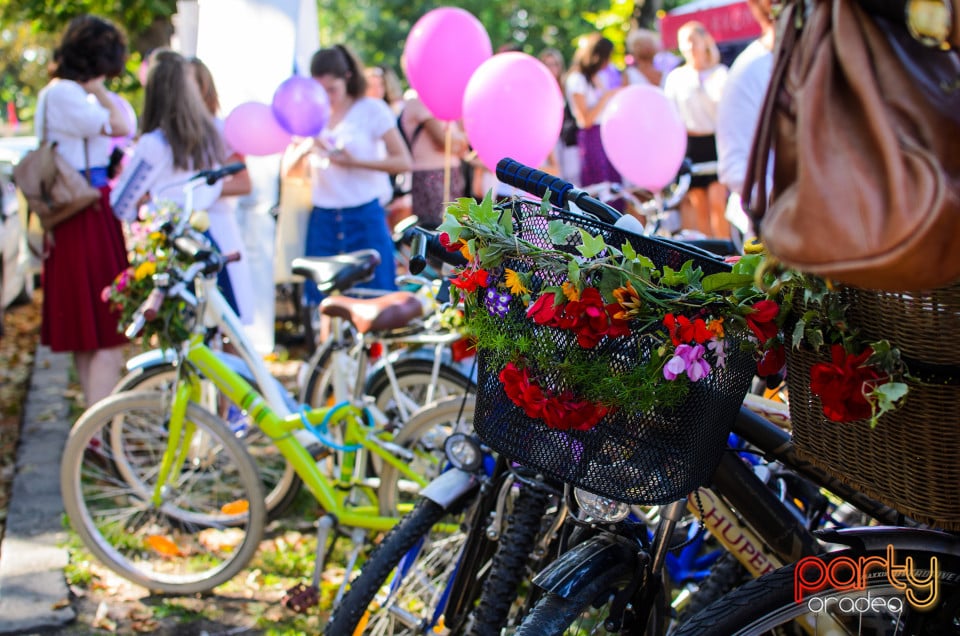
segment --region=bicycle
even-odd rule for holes
[[[648,542],[645,529],[623,521],[629,508],[605,497],[586,497],[594,501],[588,514],[583,514],[583,506],[569,486],[566,501],[571,513],[573,531],[580,535],[576,550],[566,552],[533,580],[544,589],[544,598],[524,622],[519,633],[560,633],[587,606],[607,606],[613,598],[613,614],[598,622],[613,628],[647,626],[647,617],[662,630],[670,619],[663,602],[662,564],[675,526],[687,504],[682,500],[663,506],[656,536]],[[810,530],[811,521],[801,517],[774,493],[753,469],[732,453],[724,453],[714,477],[713,490],[720,495],[711,509],[713,519],[737,519],[755,531],[756,541],[749,544],[753,552],[741,548],[738,555],[747,562],[759,560],[758,553],[786,560],[817,553],[820,549]],[[733,430],[770,459],[776,459],[815,483],[832,491],[873,517],[888,523],[906,522],[896,512],[835,481],[824,473],[796,459],[788,433],[744,407],[740,407]],[[519,187],[546,184],[535,193],[542,196],[547,190],[591,204],[586,195],[547,175],[508,163],[506,167],[532,176],[512,183]],[[755,547],[765,542],[770,546],[762,550]],[[511,178],[509,174],[498,176],[503,180]]]
[[[341,526],[353,528],[354,561],[367,531],[385,531],[395,524],[396,516],[382,512],[395,504],[399,479],[424,486],[427,480],[409,465],[418,455],[402,446],[450,423],[429,416],[413,419],[396,434],[372,427],[370,409],[361,401],[290,413],[277,412],[243,377],[217,357],[204,340],[205,331],[199,320],[180,349],[179,379],[173,395],[157,391],[113,395],[85,412],[73,428],[64,451],[61,468],[61,492],[70,522],[90,551],[121,576],[155,591],[184,594],[206,591],[238,573],[253,554],[262,533],[266,512],[258,475],[244,447],[221,420],[196,406],[204,382],[211,382],[227,399],[243,408],[293,468],[326,512],[318,527],[318,546],[324,546],[332,531]],[[187,269],[157,276],[153,290],[137,312],[126,333],[133,338],[164,302],[179,302],[195,316],[203,316],[206,303],[218,296],[204,297],[202,284],[195,296],[187,287],[197,276],[213,277],[226,261],[189,228],[185,216],[176,223],[168,222],[161,227],[169,247],[186,256],[192,263]],[[327,476],[304,445],[304,428],[328,447],[328,456],[336,458],[336,475]],[[276,389],[262,361],[253,355],[248,362],[265,393]],[[385,466],[378,482],[368,478],[367,453]],[[387,326],[410,316],[374,315],[370,325]],[[324,554],[320,548],[314,578],[323,570]],[[377,493],[391,493],[378,502]]]

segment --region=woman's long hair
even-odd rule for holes
[[[143,112],[140,120],[142,134],[160,129],[173,152],[174,167],[184,170],[198,170],[207,169],[221,162],[224,152],[220,134],[202,98],[190,64],[183,56],[171,50],[162,50],[156,54],[148,75]]]
[[[584,75],[588,82],[592,82],[595,75],[608,65],[614,49],[612,41],[605,37],[601,33],[597,32],[586,36],[581,42],[574,59],[574,65]]]
[[[346,80],[346,92],[350,97],[357,98],[364,96],[366,91],[366,81],[363,65],[355,54],[345,45],[338,44],[332,47],[321,49],[315,52],[311,60],[310,73],[313,78],[318,78],[324,75],[330,75]]]

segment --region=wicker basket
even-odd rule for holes
[[[900,349],[911,373],[921,379],[907,381],[910,390],[904,405],[882,417],[873,429],[867,420],[842,424],[825,419],[819,399],[811,393],[809,381],[811,366],[830,359],[825,351],[793,350],[788,353],[788,383],[794,440],[799,456],[845,483],[923,523],[951,530],[960,530],[960,498],[956,497],[960,473],[960,349],[955,341],[960,331],[960,285],[950,288],[922,294],[899,294],[848,289],[843,291],[850,303],[849,318],[871,340],[884,338]]]
[[[503,455],[561,481],[622,502],[641,504],[664,504],[681,498],[710,480],[717,465],[729,431],[753,377],[756,365],[752,355],[739,347],[747,335],[732,328],[727,330],[728,348],[726,367],[714,369],[708,376],[691,385],[683,403],[673,408],[647,413],[630,413],[624,408],[607,415],[590,431],[549,429],[543,421],[529,417],[507,397],[498,376],[501,368],[491,368],[490,357],[480,351],[475,429],[485,443]],[[678,269],[691,258],[708,274],[727,270],[724,263],[668,242],[633,235],[583,217],[556,212],[558,219],[585,229],[593,235],[602,234],[608,245],[620,245],[629,239],[638,253],[646,255],[659,267],[666,265]],[[653,340],[636,331],[629,337],[603,340],[591,351],[608,362],[612,375],[649,359]],[[527,215],[538,210],[538,205],[521,204],[514,212],[516,234],[526,240],[547,246],[547,224],[542,218]],[[549,350],[567,351],[577,347],[575,334],[567,330],[539,326],[535,328],[534,343],[554,343]],[[537,369],[540,385],[558,393],[567,388],[556,369]],[[535,271],[535,264],[514,259],[503,266],[519,271]],[[509,312],[521,318],[526,310],[518,300],[513,300]],[[536,277],[544,287],[559,283],[538,272]]]

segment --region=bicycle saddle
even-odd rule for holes
[[[380,255],[376,250],[366,249],[339,255],[326,257],[303,257],[295,258],[291,264],[293,274],[302,276],[315,282],[322,293],[343,292],[358,284],[372,279],[377,266],[381,263]]]
[[[422,315],[423,306],[419,298],[413,292],[397,291],[378,297],[361,299],[343,296],[333,296],[325,298],[319,306],[322,314],[349,320],[361,334],[376,331],[388,331],[406,326],[410,321]]]

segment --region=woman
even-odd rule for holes
[[[674,102],[685,124],[688,136],[687,155],[694,164],[717,161],[717,153],[715,136],[718,106],[727,77],[727,67],[720,62],[719,50],[714,40],[701,23],[692,21],[682,25],[678,32],[679,47],[686,63],[671,71],[665,79],[664,93]],[[698,231],[709,237],[730,238],[729,227],[724,217],[727,194],[726,188],[718,182],[715,171],[711,174],[693,176],[688,195],[681,207],[684,227]]]
[[[342,44],[316,51],[311,61],[311,76],[327,90],[330,104],[330,117],[319,135],[303,140],[286,153],[281,168],[283,176],[294,176],[308,171],[311,177],[313,209],[308,222],[305,250],[307,256],[329,256],[360,249],[373,248],[379,252],[382,261],[368,287],[394,291],[396,271],[392,241],[381,199],[385,187],[389,185],[383,175],[411,171],[411,158],[398,129],[393,113],[384,101],[365,96],[366,82],[360,61]],[[316,287],[308,281],[305,285],[307,304],[317,305],[321,297]]]
[[[198,171],[217,167],[222,163],[224,152],[220,134],[203,101],[190,64],[183,56],[171,50],[162,50],[157,53],[149,71],[141,120],[141,135],[111,197],[115,214],[126,222],[136,220],[140,206],[151,199],[169,201],[182,206],[185,202],[184,184]],[[211,186],[204,184],[193,189],[193,210],[208,210],[222,194],[222,183]]]
[[[594,33],[582,39],[565,82],[566,95],[579,128],[577,139],[580,159],[580,185],[585,186],[604,182],[621,183],[621,177],[607,157],[602,145],[599,122],[606,105],[620,88],[609,89],[602,72],[608,65],[613,49],[613,43],[599,33]]]
[[[654,31],[639,28],[631,31],[627,36],[625,44],[627,50],[632,57],[632,63],[626,67],[624,73],[628,85],[649,85],[660,87],[664,78],[663,74],[655,65],[654,61],[656,56],[661,50],[660,36]]]
[[[253,189],[248,171],[244,170],[224,180],[220,198],[208,209],[210,221],[209,235],[223,253],[240,252],[241,260],[230,263],[218,277],[218,285],[244,325],[252,325],[254,316],[253,279],[249,262],[243,258],[245,250],[242,232],[237,218],[236,197],[249,194]],[[210,70],[202,61],[194,57],[189,60],[204,103],[222,135],[223,131],[223,120],[217,117],[220,110],[218,93]],[[244,157],[227,146],[224,139],[225,164],[244,163]]]
[[[101,293],[127,265],[126,250],[121,226],[111,208],[107,171],[112,137],[130,135],[126,114],[104,86],[105,79],[116,77],[123,71],[127,55],[125,36],[111,23],[97,16],[81,15],[70,22],[53,54],[50,83],[39,92],[35,128],[46,139],[57,142],[58,151],[77,170],[89,169],[90,182],[101,191],[101,200],[55,227],[48,240],[43,260],[44,298],[42,313],[41,342],[56,352],[71,352],[87,406],[108,395],[119,379],[123,363],[122,347],[127,341],[118,331],[118,316],[100,299]]]

